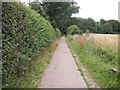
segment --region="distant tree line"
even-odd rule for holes
[[[78,26],[82,31],[83,33],[87,31],[88,30],[90,31],[88,32],[103,34],[120,34],[120,22],[116,20],[107,20],[107,21],[103,19],[102,19],[98,22],[97,22],[91,18],[86,19],[82,18],[74,17],[72,19],[71,17],[71,21],[70,19],[69,25],[73,25],[73,24]]]
[[[75,2],[44,2],[44,0],[43,1],[41,4],[39,1],[40,0],[34,0],[36,1],[32,2],[29,4],[31,8],[39,13],[45,18],[52,24],[54,28],[56,28],[60,29],[61,33],[63,34],[67,34],[67,28],[72,25],[75,25],[79,27],[79,28],[83,33],[87,31],[94,33],[107,34],[119,34],[120,32],[120,22],[119,22],[116,20],[107,20],[107,21],[103,19],[102,19],[98,22],[97,22],[91,18],[83,19],[85,18],[76,17],[72,17],[71,18],[72,14],[77,13],[79,12],[79,8],[81,7],[77,6],[76,7],[77,3]]]

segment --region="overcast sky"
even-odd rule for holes
[[[77,2],[81,9],[80,9],[78,14],[73,15],[73,16],[78,17],[86,18],[90,17],[97,21],[98,21],[102,18],[106,20],[113,19],[118,20],[118,3],[120,0],[75,0],[75,2]],[[30,0],[22,0],[27,2]]]
[[[102,18],[106,20],[113,19],[118,20],[118,3],[120,0],[74,0],[79,4],[77,5],[81,7],[81,10],[80,8],[79,13],[73,16],[75,16],[85,18],[91,17],[92,18],[97,21],[98,21]]]

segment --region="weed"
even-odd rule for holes
[[[99,45],[99,46],[93,43],[89,40],[89,42],[83,41],[87,43],[86,44],[84,43],[82,48],[79,42],[79,40],[75,40],[75,39],[69,41],[69,40],[68,38],[68,43],[69,47],[75,51],[74,53],[76,53],[79,57],[80,63],[81,61],[86,68],[87,68],[91,75],[97,82],[99,85],[100,86],[104,88],[117,88],[118,86],[118,73],[112,73],[108,70],[111,68],[115,68],[118,69],[118,51],[115,49],[107,46],[101,45]],[[84,45],[88,44],[87,45],[87,46]]]

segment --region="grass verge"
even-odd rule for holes
[[[118,88],[118,73],[111,72],[110,70],[111,68],[115,68],[118,69],[118,55],[117,51],[113,50],[108,47],[100,46],[99,47],[94,45],[90,43],[89,43],[86,48],[85,46],[80,47],[79,43],[75,42],[75,41],[71,39],[69,40],[68,41],[68,46],[72,49],[70,50],[74,50],[74,53],[78,55],[80,62],[82,62],[83,65],[87,68],[90,73],[90,74],[96,81],[100,87],[105,88]]]

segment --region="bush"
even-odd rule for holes
[[[82,29],[81,31],[80,29],[79,35],[82,35],[83,33]]]
[[[2,31],[3,37],[2,35],[3,41],[2,60],[3,67],[2,71],[3,69],[3,79],[2,81],[3,87],[11,87],[16,85],[14,81],[16,80],[16,78],[22,77],[26,73],[28,69],[32,64],[34,62],[35,62],[38,57],[42,52],[42,49],[50,45],[56,38],[55,30],[54,29],[50,23],[37,13],[32,10],[24,5],[20,3],[10,2],[5,2],[3,3],[2,4]]]
[[[72,25],[68,27],[67,34],[71,34],[72,35],[81,33],[80,32],[79,26],[78,28],[76,25]]]
[[[56,30],[56,37],[59,38],[61,37],[61,33],[59,29],[57,27]]]
[[[89,30],[86,30],[86,34],[89,34]]]

